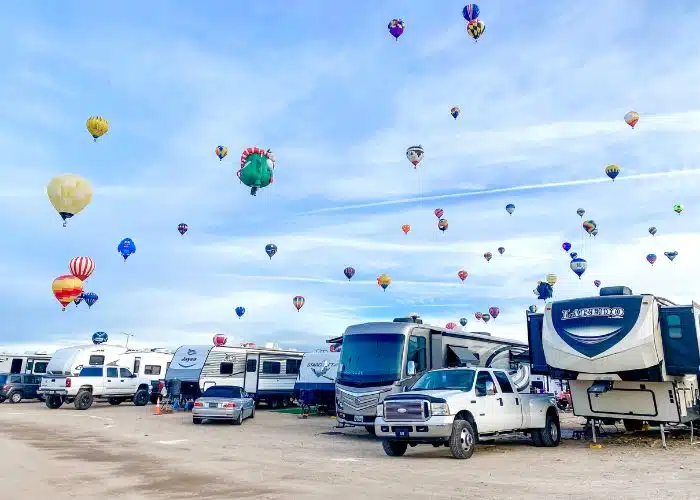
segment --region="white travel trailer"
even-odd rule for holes
[[[18,354],[0,353],[0,373],[23,374],[34,374],[43,375],[46,371],[48,363],[52,355],[44,351],[36,351],[34,352],[26,352],[23,354]]]
[[[629,431],[641,428],[644,421],[651,423],[686,423],[700,418],[698,379],[700,372],[699,328],[700,304],[679,306],[663,298],[648,294],[634,295],[628,287],[605,287],[600,289],[600,296],[550,302],[546,305],[544,313],[527,315],[532,371],[567,381],[570,389],[574,414],[592,420],[611,422],[622,420]]]
[[[271,407],[288,406],[293,396],[294,384],[298,374],[303,353],[293,350],[279,349],[270,342],[263,348],[258,348],[254,343],[244,343],[237,347],[229,346],[184,345],[177,349],[165,377],[167,383],[174,380],[179,381],[181,396],[185,399],[197,398],[208,387],[216,385],[233,385],[242,387],[257,401],[267,402]]]
[[[407,318],[397,318],[392,322],[376,322],[354,325],[347,328],[343,336],[336,387],[336,409],[337,421],[342,425],[364,426],[368,432],[373,433],[377,406],[387,395],[403,391],[427,370],[459,366],[479,366],[507,369],[517,386],[519,392],[529,391],[530,376],[528,346],[523,342],[493,337],[489,333],[460,332],[423,324],[418,315]],[[333,343],[340,343],[340,339],[331,339]]]
[[[335,384],[339,362],[340,352],[318,351],[303,354],[298,376],[294,386],[294,394],[299,404],[306,407],[311,406],[321,407],[331,411],[335,411]]]

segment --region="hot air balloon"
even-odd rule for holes
[[[403,224],[401,228],[403,232],[407,235],[410,230],[411,230],[411,226],[408,224]]]
[[[477,320],[481,320],[482,318],[482,313],[480,312],[476,312],[474,315]]]
[[[447,230],[448,228],[448,223],[447,219],[441,218],[438,222],[438,229],[443,232]]]
[[[117,248],[118,251],[122,256],[125,262],[129,256],[136,252],[136,248],[135,244],[131,238],[124,238],[119,244]]]
[[[343,272],[347,279],[350,280],[355,274],[355,269],[352,267],[346,267]]]
[[[188,225],[185,223],[180,223],[177,228],[180,234],[183,235],[188,231]]]
[[[678,203],[676,203],[673,208],[674,212],[678,213],[676,214],[681,214],[682,211],[683,213],[684,207],[682,204]]]
[[[676,257],[678,254],[678,252],[676,251],[667,251],[663,254],[671,261],[673,261]]]
[[[304,306],[305,302],[305,298],[302,296],[295,296],[293,299],[293,304],[295,308],[296,308],[298,312]]]
[[[406,157],[411,163],[414,166],[414,170],[418,166],[423,159],[424,155],[424,150],[422,146],[418,145],[419,146],[412,146],[406,149]]]
[[[457,324],[454,322],[449,322],[445,325],[445,329],[453,330],[457,328]]]
[[[235,308],[235,312],[239,319],[245,314],[246,310],[244,307],[240,306],[239,306]]]
[[[442,208],[438,208],[434,210],[434,215],[439,219],[443,217],[444,211]]]
[[[537,284],[536,288],[533,292],[537,295],[538,299],[542,300],[546,300],[552,297],[553,293],[553,285],[549,283],[540,281]]]
[[[88,306],[90,308],[97,302],[99,298],[97,294],[93,292],[90,292],[86,293],[82,293],[82,297],[84,301]]]
[[[68,219],[72,217],[84,209],[91,202],[93,192],[89,181],[79,176],[72,174],[64,174],[52,178],[47,187],[47,194],[51,203],[63,220],[63,226],[66,227]]]
[[[508,213],[512,215],[515,209],[515,205],[511,203],[508,203],[505,208]]]
[[[395,40],[398,41],[398,39],[403,33],[405,29],[405,23],[400,19],[392,19],[389,23],[387,28],[392,36],[394,36]]]
[[[568,242],[564,242],[563,244],[562,242],[562,247],[563,251],[568,252],[571,248],[571,244]]]
[[[582,208],[578,208],[580,209],[577,209],[576,213],[582,218],[585,213],[585,210]]]
[[[597,226],[594,220],[588,220],[583,222],[583,227],[585,231],[589,234],[591,234],[594,229],[596,229]]]
[[[492,254],[491,252],[487,252],[483,254],[483,256],[488,263],[492,258]]]
[[[455,120],[456,120],[460,112],[460,108],[458,107],[452,107],[450,113]]]
[[[503,255],[505,251],[505,248],[504,247],[500,247],[496,250],[498,251],[500,255]]]
[[[251,188],[249,193],[253,196],[256,196],[259,189],[264,188],[273,183],[274,170],[276,163],[276,157],[271,151],[256,147],[250,147],[242,152],[240,159],[240,168],[237,173],[239,180],[245,185]]]
[[[467,33],[476,41],[482,36],[485,30],[485,25],[483,21],[478,19],[469,22],[466,27]]]
[[[577,252],[572,252],[569,254],[571,259],[573,260],[573,259],[577,258],[578,255]]]
[[[55,298],[61,303],[63,312],[65,310],[67,305],[73,301],[81,295],[83,291],[83,282],[78,278],[73,275],[70,275],[62,275],[54,279],[52,284],[52,288]]]
[[[601,281],[596,279],[595,281],[594,279],[594,286],[599,287],[600,287],[601,283]]]
[[[656,254],[651,253],[646,256],[646,260],[652,265],[656,262],[657,258]]]
[[[392,281],[390,277],[386,274],[381,274],[377,279],[378,286],[380,286],[385,292],[387,288],[390,285]]]
[[[76,297],[73,301],[76,306],[76,307],[82,302],[83,298],[82,293]]]
[[[606,166],[605,171],[606,175],[614,181],[617,176],[619,175],[621,168],[617,165],[611,165],[613,164]]]
[[[95,142],[96,142],[98,138],[106,134],[109,130],[109,124],[105,118],[98,116],[92,116],[86,120],[86,127],[88,131],[92,136]]]
[[[227,156],[228,152],[228,148],[225,146],[220,145],[215,148],[215,153],[220,160],[220,161],[224,159],[223,158]]]
[[[497,307],[490,307],[489,309],[489,313],[490,315],[494,320],[497,319],[497,318],[500,313],[500,309]]]
[[[459,279],[460,279],[463,283],[468,276],[468,272],[467,271],[462,269],[457,274]]]
[[[469,22],[478,19],[480,11],[478,4],[467,4],[463,9],[462,13],[465,20]]]
[[[597,227],[593,229],[590,234],[594,237],[596,237],[598,233],[598,229]]]
[[[576,258],[571,261],[570,266],[571,270],[580,278],[583,275],[587,268],[587,263],[585,259],[581,258]]]
[[[547,274],[546,277],[546,281],[550,286],[554,286],[556,284],[557,280],[557,276],[553,274]]]
[[[486,323],[488,323],[491,318],[491,315],[488,313],[482,313],[482,315],[481,319]]]
[[[657,232],[657,228],[652,226],[648,230],[648,231],[653,237]]]
[[[277,252],[278,248],[274,243],[270,243],[265,246],[265,251],[269,257],[270,261]]]
[[[90,277],[93,272],[95,268],[95,264],[93,260],[89,257],[76,257],[71,259],[69,263],[69,269],[72,274],[76,277],[82,281],[86,280]]]
[[[466,326],[468,322],[467,318],[463,317],[461,318],[460,318],[459,322],[462,327],[464,327]]]
[[[530,305],[528,309],[529,312],[533,314],[536,313],[538,309],[537,305]]]
[[[639,113],[638,113],[634,111],[629,111],[631,112],[626,113],[624,117],[625,122],[631,127],[634,129],[634,128],[638,121],[640,117]]]
[[[214,345],[215,346],[219,347],[225,345],[227,341],[227,337],[225,335],[221,334],[215,334],[213,337],[212,341]]]

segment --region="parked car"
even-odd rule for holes
[[[35,399],[39,398],[37,391],[40,385],[41,379],[41,375],[25,374],[0,374],[0,404],[8,399],[10,403],[18,403],[25,399]]]
[[[253,398],[248,395],[244,389],[238,386],[211,386],[205,390],[201,397],[195,400],[192,412],[193,424],[201,424],[203,420],[227,420],[234,424],[240,425],[245,418],[254,418],[255,414],[255,402]]]

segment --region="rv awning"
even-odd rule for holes
[[[458,358],[461,364],[478,363],[479,359],[476,354],[466,347],[456,346],[451,346],[447,345],[448,349]]]
[[[340,337],[332,338],[326,341],[327,343],[332,344],[342,344],[343,337],[341,335]]]
[[[605,393],[613,389],[613,385],[612,381],[595,381],[587,390],[588,393],[600,394]]]
[[[526,351],[523,353],[513,353],[511,350],[510,355],[510,360],[514,362],[525,363],[529,363],[530,361],[529,357],[529,353],[530,352]]]

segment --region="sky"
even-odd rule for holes
[[[79,0],[55,6],[30,0],[6,8],[0,22],[3,63],[0,67],[0,207],[5,237],[1,262],[0,350],[15,351],[88,343],[93,331],[106,331],[114,341],[152,347],[210,343],[213,333],[225,333],[231,344],[247,340],[306,350],[319,348],[350,325],[419,313],[426,323],[441,325],[467,317],[467,330],[526,340],[525,309],[537,301],[532,288],[550,272],[558,275],[554,299],[595,295],[594,279],[690,304],[699,283],[700,95],[700,4],[677,1],[661,8],[651,1],[585,2],[484,1],[480,5],[486,32],[477,43],[466,35],[461,2],[326,2],[320,1],[208,2],[206,10],[188,2],[154,1],[127,7]],[[84,287],[100,296],[93,308],[71,306],[64,313],[50,290],[53,278],[67,272],[70,258],[85,255],[93,258],[97,268]],[[89,178],[95,191],[91,204],[64,226],[45,195],[49,179],[65,172]],[[275,183],[253,198],[235,176],[241,151],[254,145],[276,153]],[[110,122],[110,132],[94,144],[84,125],[90,115],[102,115]],[[579,281],[560,245],[567,240],[589,265]],[[426,150],[423,162],[414,170],[404,155],[407,147],[418,144]],[[127,235],[135,241],[138,251],[124,262],[115,247]],[[596,239],[583,234],[577,207],[599,225]],[[396,42],[386,27],[394,16],[404,19],[407,30]],[[497,306],[502,314],[488,324],[477,322],[473,313]],[[630,109],[642,115],[634,131],[622,119]],[[614,183],[603,174],[608,163],[623,169]],[[442,208],[450,229],[438,231],[435,208]],[[394,281],[384,293],[375,281],[384,272]],[[270,261],[263,248],[271,241],[280,249]],[[230,150],[222,162],[213,152],[220,143]],[[307,299],[300,312],[291,303],[297,294]],[[342,273],[347,265],[357,270],[350,283]],[[680,253],[672,263],[662,254],[673,249]],[[464,284],[456,277],[460,268],[470,272]],[[457,121],[449,115],[452,105],[462,109]],[[176,229],[181,221],[190,225],[184,237]],[[644,258],[649,252],[659,256],[653,267]],[[238,305],[247,308],[241,320],[233,312]],[[673,212],[675,202],[686,207],[681,216]],[[516,204],[512,216],[504,210],[507,203]]]

